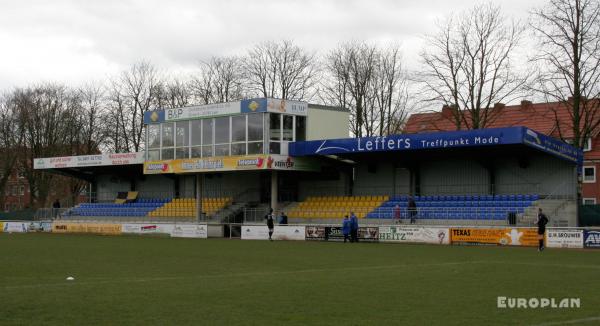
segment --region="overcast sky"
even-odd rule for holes
[[[380,44],[397,41],[401,45],[407,68],[415,71],[419,62],[418,54],[421,47],[421,36],[434,31],[435,21],[450,13],[469,8],[483,1],[469,0],[447,0],[395,1],[375,0],[345,1],[221,0],[216,1],[184,0],[0,0],[0,90],[45,81],[55,81],[75,86],[89,80],[104,80],[140,60],[148,60],[164,71],[182,74],[192,72],[198,61],[214,55],[240,54],[252,44],[268,40],[291,39],[297,44],[312,51],[325,52],[345,41],[362,40]],[[545,4],[545,0],[498,0],[506,16],[526,20],[530,9]]]

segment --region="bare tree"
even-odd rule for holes
[[[326,66],[327,76],[324,80],[320,94],[323,102],[332,103],[350,110],[350,129],[353,135],[358,137],[399,133],[407,116],[409,106],[408,97],[407,79],[402,69],[400,50],[396,44],[383,49],[363,43],[348,43],[342,45],[330,52],[326,59]]]
[[[193,98],[191,91],[191,84],[180,78],[172,78],[162,83],[157,86],[157,100],[156,107],[161,109],[166,108],[173,108],[191,105]]]
[[[209,61],[201,62],[200,67],[200,73],[192,78],[191,87],[192,91],[202,104],[227,102],[237,100],[243,98],[243,73],[241,63],[239,57],[212,57]]]
[[[244,61],[243,67],[249,94],[256,96],[297,100],[304,100],[313,96],[316,81],[315,56],[311,54],[289,41],[283,41],[281,42],[267,42],[259,44],[250,49],[247,56]]]
[[[457,129],[475,129],[484,128],[491,124],[501,111],[491,107],[496,103],[509,102],[521,95],[527,80],[527,74],[517,74],[513,68],[511,61],[515,49],[518,45],[524,29],[520,23],[513,21],[507,21],[501,13],[500,8],[490,3],[476,6],[456,17],[450,17],[444,22],[439,24],[437,33],[426,37],[426,44],[421,54],[424,65],[420,80],[429,96],[428,101],[441,102],[454,108],[452,120]]]
[[[137,152],[141,150],[143,146],[144,134],[144,128],[143,119],[144,113],[156,108],[159,102],[158,98],[161,82],[154,66],[147,62],[135,63],[128,71],[123,71],[119,77],[113,81],[109,97],[114,118],[112,129],[116,132],[111,134],[113,146],[116,152],[125,151],[132,151]]]
[[[539,41],[539,54],[532,59],[539,64],[541,72],[538,77],[539,83],[536,88],[547,100],[559,102],[568,111],[569,121],[560,121],[558,111],[561,107],[554,107],[556,126],[560,137],[565,140],[571,137],[568,131],[572,131],[571,143],[580,148],[584,147],[586,140],[598,132],[600,123],[600,3],[596,0],[551,0],[546,6],[533,12],[535,19],[532,24]]]
[[[0,100],[0,207],[4,207],[5,197],[4,195],[8,181],[15,170],[18,157],[16,154],[22,150],[23,134],[18,125],[16,108],[14,98],[12,94],[5,94]]]

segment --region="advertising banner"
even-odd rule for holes
[[[324,227],[320,226],[306,226],[306,230],[305,234],[306,240],[338,241],[343,241],[344,239],[342,229],[341,227],[332,227],[328,226]],[[379,227],[359,227],[358,232],[358,240],[361,241],[371,242],[375,242],[379,241]]]
[[[478,228],[452,228],[450,230],[452,243],[467,244],[490,244],[501,245],[524,246],[537,246],[538,240],[537,230],[534,228]]]
[[[584,237],[583,230],[557,229],[547,229],[546,234],[546,246],[550,248],[583,248],[584,242]]]
[[[301,115],[306,116],[308,112],[308,103],[299,101],[276,99],[257,98],[259,99],[250,99],[241,101],[241,112],[244,113],[267,112],[282,113],[294,115]]]
[[[52,222],[29,222],[27,226],[28,230],[28,232],[51,232],[52,230]]]
[[[40,158],[34,159],[34,169],[43,169],[66,168],[75,167],[98,166],[124,165],[135,164],[142,164],[144,161],[144,152],[137,152],[135,153],[109,153],[94,155],[68,156],[64,157]]]
[[[13,233],[11,232],[20,233],[26,233],[28,230],[28,223],[24,222],[4,222],[3,227],[3,232],[8,233]]]
[[[584,230],[584,247],[587,248],[591,248],[600,249],[600,231],[596,230]]]
[[[122,233],[131,234],[166,234],[170,235],[174,228],[174,224],[170,224],[154,223],[156,224],[148,223],[144,224],[144,223],[127,223],[122,225]]]
[[[306,231],[304,226],[282,225],[275,225],[274,228],[274,232],[271,239],[278,240],[305,240],[305,233]],[[242,233],[241,238],[245,240],[268,240],[268,227],[265,225],[243,225],[242,228]]]
[[[326,227],[322,226],[306,226],[305,229],[305,239],[308,240],[326,240]]]
[[[0,232],[3,232],[3,222],[0,222]]]
[[[90,233],[108,235],[120,235],[122,232],[122,224],[114,224],[92,223],[71,223],[53,222],[53,233]]]
[[[390,226],[381,226],[379,229],[379,241],[384,242],[395,242],[418,243],[443,244],[450,244],[450,233],[448,228],[422,227],[412,227]]]
[[[234,156],[205,158],[187,159],[181,159],[158,161],[149,161],[144,163],[144,174],[185,173],[220,171],[259,170],[269,169],[278,170],[318,171],[320,167],[318,163],[311,158],[294,158],[289,156],[279,155],[248,155],[246,156]]]
[[[207,224],[175,224],[171,233],[171,237],[195,238],[208,238],[207,231]]]

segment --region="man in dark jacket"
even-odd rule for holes
[[[354,212],[351,212],[350,217],[351,240],[351,242],[358,242],[358,227],[359,229],[358,223],[358,219]]]
[[[351,223],[348,217],[348,215],[346,215],[343,220],[342,229],[343,234],[344,238],[344,243],[345,243],[350,240],[349,237],[351,230]]]
[[[59,215],[61,204],[60,206],[60,202],[57,198],[53,203],[52,205],[53,209],[53,218],[55,218],[55,219],[60,217],[60,213]]]
[[[408,200],[408,210],[410,219],[410,223],[413,224],[415,223],[417,212],[417,206],[415,201],[411,195]]]
[[[546,225],[549,221],[545,214],[542,212],[542,208],[539,208],[538,217],[536,224],[537,224],[538,228],[538,234],[539,244],[538,251],[543,251],[545,247],[544,246],[544,239],[545,229]]]
[[[265,219],[267,219],[267,224],[269,232],[269,240],[273,241],[272,240],[272,235],[274,231],[274,217],[273,210],[272,207],[267,215],[265,215]]]

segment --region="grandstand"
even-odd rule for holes
[[[183,108],[175,115],[168,110],[148,113],[144,118],[147,129],[146,151],[142,153],[108,154],[93,159],[97,165],[82,157],[39,158],[34,161],[35,169],[64,174],[92,182],[88,203],[71,208],[65,218],[122,218],[205,221],[224,224],[260,221],[270,207],[287,213],[291,223],[335,224],[352,211],[366,223],[393,224],[397,209],[402,219],[408,218],[407,197],[412,195],[417,205],[416,222],[434,224],[508,224],[512,217],[518,225],[532,225],[539,207],[549,215],[552,226],[575,226],[577,222],[577,179],[581,169],[582,153],[569,145],[522,127],[354,138],[347,138],[347,110],[313,105],[300,102],[263,99],[227,103],[227,115],[216,115],[213,107],[196,107],[188,112]],[[129,161],[111,159],[111,155],[130,155]]]

